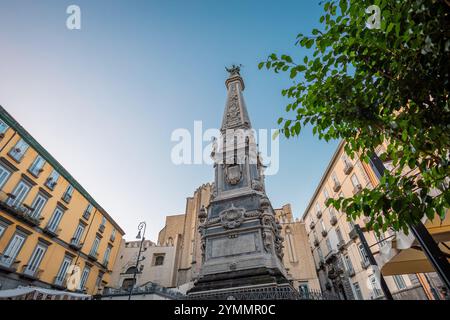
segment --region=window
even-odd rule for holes
[[[134,265],[133,267],[129,267],[126,271],[125,274],[134,274],[135,272],[138,273],[138,271],[136,267]]]
[[[332,207],[330,207],[329,210],[330,218],[336,217],[336,213],[334,208]]]
[[[20,161],[29,147],[29,145],[22,139],[20,139],[16,144],[10,151],[9,154],[14,160],[19,161]]]
[[[346,255],[345,258],[345,263],[347,270],[349,273],[353,273],[354,271],[353,265],[352,263],[349,255]]]
[[[47,179],[45,183],[46,186],[52,190],[54,189],[56,185],[60,175],[59,174],[56,170],[53,170],[49,177]]]
[[[338,178],[335,172],[332,173],[332,178],[334,185],[340,185]]]
[[[341,157],[342,160],[344,164],[344,166],[351,166],[351,163],[347,155],[344,153]]]
[[[108,246],[105,252],[103,260],[103,265],[106,266],[108,265],[111,252],[111,248],[112,247]]]
[[[12,193],[12,195],[8,198],[7,203],[9,206],[14,207],[19,207],[22,203],[28,193],[30,189],[30,185],[26,183],[26,182],[22,180],[18,184]]]
[[[38,193],[31,206],[33,209],[31,216],[35,218],[39,218],[44,207],[48,199],[43,195],[40,193]]]
[[[377,240],[378,244],[378,245],[381,249],[385,244],[386,246],[387,242],[385,240],[384,234],[380,233],[380,236],[377,236],[376,232],[375,235],[375,239]]]
[[[85,266],[82,272],[81,278],[80,281],[80,290],[84,290],[89,276],[90,271],[90,267],[89,266]]]
[[[64,194],[63,195],[62,199],[67,203],[71,200],[74,189],[72,185],[68,185],[68,186]]]
[[[55,284],[59,285],[63,285],[70,265],[71,265],[72,261],[72,258],[68,256],[65,256],[59,270],[57,275],[55,279]]]
[[[17,233],[12,237],[12,238],[5,251],[4,250],[3,256],[0,256],[0,264],[5,265],[3,266],[9,267],[13,264],[25,241],[25,236],[21,234]]]
[[[316,203],[316,214],[321,211],[321,209],[319,203]]]
[[[359,251],[362,259],[365,263],[369,263],[369,259],[367,254],[365,250],[363,245],[360,243],[358,246]]]
[[[47,229],[52,232],[56,232],[58,226],[60,222],[64,212],[61,208],[57,207],[54,212],[47,226]]]
[[[164,261],[164,255],[160,254],[158,254],[154,256],[154,266],[159,266],[163,265]]]
[[[30,171],[33,175],[37,177],[43,170],[43,167],[45,163],[45,159],[38,155],[34,161],[29,169],[29,173]]]
[[[358,300],[362,300],[364,299],[362,295],[361,289],[358,282],[354,282],[353,285],[355,291],[356,297]]]
[[[299,292],[302,298],[309,298],[309,288],[308,283],[302,283],[300,284],[299,285]]]
[[[377,279],[374,274],[373,274],[369,276],[369,280],[372,288],[372,293],[374,298],[375,298],[379,297],[383,295],[381,288]]]
[[[358,188],[358,186],[361,186],[359,181],[356,175],[357,174],[353,174],[351,177],[351,182],[352,180],[353,187]]]
[[[1,238],[3,234],[7,227],[8,226],[0,221],[0,238]]]
[[[2,188],[10,176],[11,174],[10,170],[6,169],[5,167],[0,164],[0,188]]]
[[[320,220],[321,230],[326,232],[326,228],[325,224],[323,220]]]
[[[323,261],[324,259],[322,251],[320,247],[318,247],[317,250],[318,256],[320,261]]]
[[[88,220],[93,210],[93,206],[92,204],[88,204],[87,208],[86,209],[83,214],[83,217],[87,220]]]
[[[76,245],[79,245],[85,228],[84,225],[80,223],[77,227],[71,242],[72,243]]]
[[[101,226],[105,226],[106,224],[106,217],[102,216]]]
[[[399,275],[394,275],[393,278],[396,285],[399,290],[405,289],[406,288],[406,284],[404,279],[403,276]]]
[[[100,238],[98,237],[96,237],[93,243],[92,247],[90,251],[90,254],[94,256],[97,254],[98,246],[99,248]]]
[[[4,121],[0,120],[0,134],[4,134],[9,127]]]
[[[38,271],[38,268],[40,264],[47,249],[47,246],[43,245],[44,244],[39,243],[36,247],[25,269],[24,273],[28,274],[29,275],[35,276]]]
[[[96,287],[100,287],[101,285],[102,280],[104,275],[104,272],[100,271],[99,271],[96,281],[95,285]]]
[[[116,234],[116,230],[117,229],[113,228],[110,238],[110,239],[113,243],[115,240]]]
[[[335,230],[338,241],[339,242],[344,241],[342,234],[339,227],[338,226]]]

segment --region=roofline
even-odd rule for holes
[[[305,217],[313,204],[314,200],[319,192],[324,182],[332,167],[332,166],[345,143],[345,140],[341,140],[338,145],[338,146],[333,155],[327,166],[325,171],[311,198],[311,199],[303,214],[300,220],[304,220]]]
[[[125,233],[124,231],[115,221],[93,198],[69,172],[46,150],[41,144],[36,141],[26,129],[21,126],[15,118],[11,115],[0,105],[0,118],[8,124],[12,128],[31,146],[61,175],[81,194],[104,215],[123,236]]]

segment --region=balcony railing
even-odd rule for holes
[[[341,186],[342,185],[338,182],[334,182],[333,188],[334,192],[338,192],[340,190]]]
[[[325,257],[325,262],[327,262],[327,263],[333,259],[337,254],[338,252],[336,250],[332,250],[330,251],[329,251],[327,255]]]
[[[58,237],[62,229],[61,228],[53,229],[49,228],[49,226],[46,226],[43,230],[44,232],[52,237]]]
[[[32,269],[28,268],[28,265],[23,265],[22,268],[21,276],[27,278],[34,280],[35,280],[39,279],[43,271],[42,269],[37,269],[39,268]]]
[[[314,246],[318,247],[319,245],[319,239],[318,241],[317,237],[315,237],[313,242]]]
[[[55,180],[54,182],[52,178],[48,178],[45,183],[45,187],[46,185],[49,189],[53,190],[57,184],[57,183]]]
[[[358,235],[355,228],[351,228],[353,229],[349,232],[349,237],[354,240],[358,237]]]
[[[36,226],[40,225],[42,218],[38,217],[34,217],[33,215],[34,208],[24,204],[20,203],[15,203],[16,196],[12,194],[0,191],[0,205],[6,210],[20,220],[32,226]]]
[[[70,247],[75,250],[78,251],[82,248],[83,244],[79,242],[81,241],[80,240],[75,238],[72,238],[70,243],[69,244]]]
[[[344,240],[340,240],[337,245],[337,249],[340,251],[344,249],[345,247],[345,242]]]
[[[88,257],[90,260],[97,261],[99,256],[99,253],[95,252],[90,252],[88,255]]]
[[[67,280],[68,276],[61,277],[55,276],[53,284],[58,288],[66,288],[67,284]]]
[[[82,216],[85,220],[89,220],[91,214],[92,213],[87,210],[85,210]]]
[[[344,169],[344,173],[347,175],[350,174],[353,168],[353,165],[352,164],[347,162],[345,165]]]
[[[362,190],[362,188],[361,184],[358,184],[354,187],[353,192],[354,195],[358,193]]]
[[[99,227],[99,232],[103,233],[105,229],[105,225],[103,224],[102,223]]]
[[[330,224],[334,226],[335,225],[336,225],[338,221],[336,216],[333,215],[330,220]]]
[[[311,230],[315,228],[315,224],[314,221],[311,221],[310,224],[310,228]]]
[[[323,237],[326,237],[328,233],[327,232],[326,230],[322,230],[321,233]]]
[[[66,193],[62,196],[62,200],[67,203],[69,203],[72,197],[73,196],[67,193]]]
[[[13,257],[0,253],[0,268],[5,271],[8,272],[16,272],[18,267],[20,263],[20,261],[14,259]]]
[[[316,216],[319,220],[322,216],[322,212],[323,211],[319,210],[317,211],[316,212]]]

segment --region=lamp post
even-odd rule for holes
[[[141,241],[138,254],[134,272],[133,282],[132,282],[129,294],[128,300],[131,300],[132,291],[133,291],[136,280],[136,275],[138,271],[140,259],[140,257],[142,250],[142,246],[144,242],[145,238],[146,224],[145,222],[140,222],[138,226],[138,233],[136,237],[136,239],[141,239]],[[141,233],[142,230],[142,235]]]

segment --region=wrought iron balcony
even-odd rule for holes
[[[62,197],[62,199],[64,202],[69,203],[71,201],[72,195],[71,195],[67,193],[65,193]]]
[[[88,255],[88,257],[90,260],[97,261],[99,256],[99,253],[95,252],[90,252]]]
[[[367,260],[362,260],[361,263],[361,267],[364,269],[366,269],[370,266],[370,262]]]
[[[102,223],[99,227],[99,232],[103,233],[105,229],[105,225],[103,224]]]
[[[73,249],[77,251],[81,250],[81,249],[83,245],[84,244],[80,243],[79,239],[73,238],[72,237],[70,244],[69,242],[69,246]]]
[[[341,188],[341,184],[338,182],[334,182],[333,188],[334,192],[338,192]]]
[[[315,224],[313,220],[312,222],[311,220],[310,227],[311,230],[315,228]]]
[[[353,168],[353,164],[347,162],[345,165],[344,169],[344,173],[347,175],[350,174]]]
[[[337,245],[337,249],[340,251],[344,249],[345,247],[345,242],[344,240],[340,240]]]
[[[21,221],[26,223],[31,226],[39,226],[43,218],[38,217],[34,217],[33,214],[34,208],[31,207],[25,204],[19,203],[15,203],[16,196],[10,193],[7,193],[0,191],[0,206]]]
[[[91,213],[87,210],[85,210],[82,216],[85,220],[89,220]]]
[[[9,256],[2,253],[0,253],[0,269],[8,273],[12,273],[16,272],[19,265],[21,261],[16,260]]]
[[[321,233],[323,237],[326,237],[328,233],[326,230],[322,230]]]
[[[318,241],[317,237],[315,237],[313,242],[314,246],[318,247],[319,245],[319,239]]]
[[[52,237],[58,237],[62,229],[60,228],[54,229],[50,229],[49,226],[47,226],[43,229],[43,233],[44,232]]]
[[[37,269],[39,268],[32,269],[28,268],[28,265],[23,265],[22,267],[22,271],[20,275],[22,277],[27,278],[31,280],[35,280],[39,279],[43,271],[42,269]]]
[[[354,187],[353,192],[354,195],[358,193],[362,190],[362,188],[361,184],[358,184]]]
[[[330,220],[330,224],[334,226],[335,225],[336,225],[338,221],[336,216],[334,215],[333,215]]]
[[[316,216],[319,220],[322,216],[322,212],[323,211],[319,210],[317,211],[316,212]]]
[[[349,232],[349,237],[354,240],[358,237],[358,235],[355,228],[351,228],[353,229]]]

